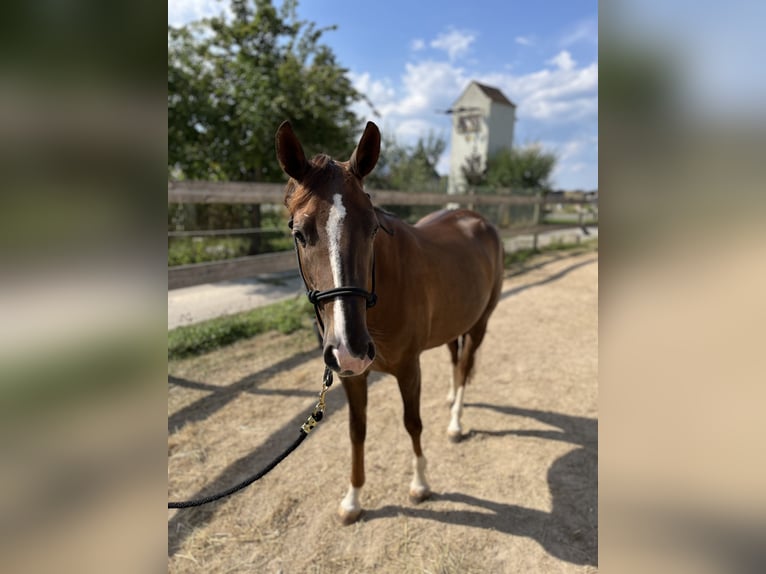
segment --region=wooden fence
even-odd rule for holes
[[[297,263],[293,250],[237,258],[214,262],[183,265],[168,268],[168,290],[207,283],[244,278],[260,274],[297,270]],[[283,204],[284,184],[190,181],[168,183],[168,203]],[[553,198],[547,199],[537,196],[515,196],[510,194],[510,190],[498,190],[498,194],[490,195],[470,193],[466,194],[417,193],[387,190],[368,190],[376,205],[406,205],[444,207],[451,204],[471,207],[485,205],[541,205],[559,204],[596,205],[596,199]],[[580,222],[555,225],[537,223],[521,227],[514,227],[509,230],[513,235],[532,235],[536,238],[538,233],[559,228],[571,228],[582,224],[582,216]],[[211,230],[168,233],[169,237],[244,234],[276,230],[270,229],[238,229],[234,230]]]

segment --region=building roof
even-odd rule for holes
[[[472,85],[476,85],[479,90],[492,101],[497,103],[515,108],[517,106],[512,102],[497,88],[480,83],[476,81],[471,81],[454,103],[451,109],[446,113],[450,113],[460,111],[467,111],[467,109],[463,109],[455,106],[460,102]]]
[[[493,101],[495,102],[513,107],[517,107],[497,88],[485,85],[475,81],[471,82],[481,89],[481,91]]]

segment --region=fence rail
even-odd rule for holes
[[[279,252],[235,258],[216,262],[181,265],[168,268],[168,290],[208,283],[246,278],[261,274],[297,270],[296,254],[292,251]]]
[[[249,204],[282,204],[284,200],[284,185],[273,183],[249,183],[193,181],[183,181],[168,183],[168,203],[217,203],[234,204],[238,203]],[[445,205],[449,203],[464,205],[524,205],[549,204],[596,204],[596,199],[551,198],[547,199],[537,196],[525,196],[511,195],[511,189],[498,189],[494,195],[472,193],[462,194],[428,193],[413,193],[394,190],[367,190],[376,203],[386,205]]]
[[[286,234],[288,230],[280,228],[272,227],[270,228],[254,228],[201,230],[171,231],[168,232],[168,237],[192,237],[215,236],[255,235],[258,234]]]
[[[220,281],[240,279],[261,274],[297,270],[295,255],[292,250],[237,258],[214,262],[183,265],[168,268],[168,290]],[[168,203],[282,204],[284,199],[284,184],[193,181],[168,182]],[[496,195],[476,194],[413,193],[391,190],[368,190],[375,204],[443,207],[452,204],[473,206],[484,205],[541,205],[566,204],[597,205],[597,198],[589,199],[511,195],[511,190],[500,189]],[[542,225],[538,223],[507,229],[504,234],[521,235],[534,234],[536,244],[537,234],[544,231],[582,226],[581,217],[579,224]],[[168,237],[232,235],[258,232],[267,230],[254,228],[252,229],[184,231],[169,232]]]

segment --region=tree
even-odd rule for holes
[[[393,136],[384,135],[381,144],[381,154],[376,170],[368,177],[367,181],[370,187],[382,189],[392,189],[404,191],[434,191],[441,186],[441,178],[436,170],[436,166],[446,146],[446,140],[430,132],[425,138],[419,138],[414,146],[400,145]]]
[[[269,0],[231,0],[232,19],[212,18],[179,28],[168,27],[168,174],[181,178],[238,181],[283,181],[283,175],[274,153],[274,134],[281,121],[289,118],[309,153],[322,151],[334,155],[347,155],[353,148],[361,123],[350,106],[364,97],[353,88],[346,70],[339,65],[332,50],[321,42],[322,35],[335,27],[318,29],[314,23],[299,20],[296,14],[297,0],[285,0],[278,10]],[[243,206],[219,206],[206,206],[211,211],[223,209],[241,221]],[[259,206],[247,206],[251,211],[251,224],[257,228],[261,222]],[[258,252],[258,242],[254,240],[251,252]]]
[[[551,187],[550,178],[557,160],[555,154],[544,151],[540,145],[534,144],[522,148],[502,149],[488,159],[486,171],[486,184],[495,189],[509,188],[514,194],[525,195],[544,195]],[[500,206],[498,218],[501,227],[507,227],[510,223],[512,218],[531,219],[537,223],[540,219],[540,204],[535,204],[531,210],[524,206],[518,206],[514,208],[507,206]]]
[[[466,183],[470,187],[476,187],[486,184],[487,171],[482,158],[478,153],[474,153],[466,158],[464,165],[460,168]]]
[[[523,148],[502,149],[488,159],[486,173],[486,180],[488,185],[498,188],[511,188],[515,194],[533,193],[549,190],[551,186],[550,178],[556,163],[556,154],[544,151],[540,145],[534,144]]]
[[[366,178],[366,185],[372,189],[390,189],[411,192],[446,192],[444,180],[436,170],[436,166],[446,146],[446,140],[430,132],[425,138],[419,138],[414,146],[400,145],[393,136],[383,134],[380,157],[375,171]],[[387,206],[390,211],[405,219],[414,219],[423,214],[423,210],[413,206]]]

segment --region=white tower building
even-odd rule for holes
[[[462,193],[466,191],[466,182],[461,169],[469,158],[474,155],[480,157],[480,169],[485,169],[487,158],[502,148],[511,148],[513,143],[516,106],[498,89],[472,81],[453,105],[450,111],[453,116],[451,139],[450,169],[448,193]]]

